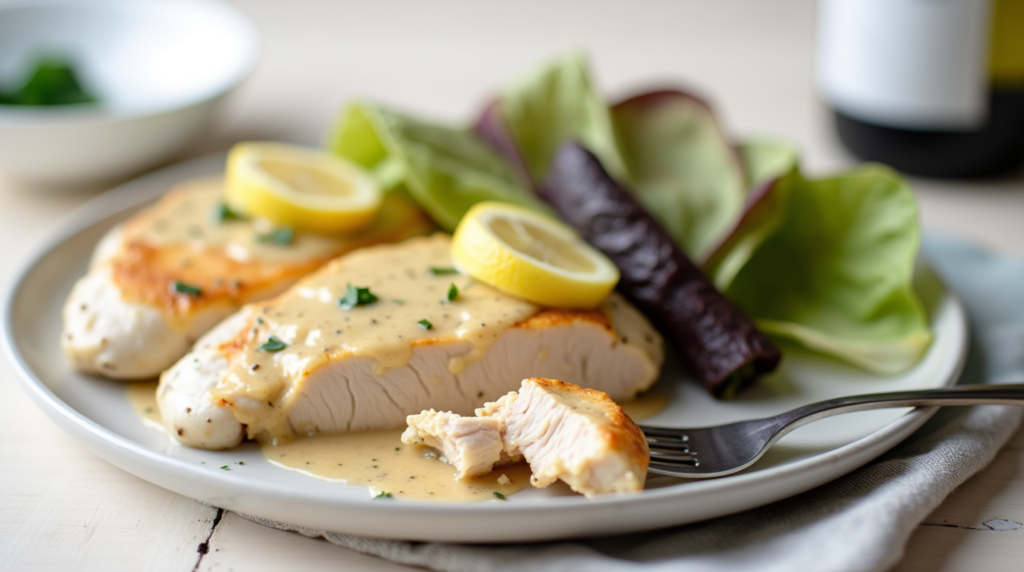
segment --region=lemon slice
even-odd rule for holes
[[[458,268],[476,279],[514,296],[545,306],[568,308],[593,308],[602,302],[613,290],[619,279],[619,271],[609,259],[579,238],[572,229],[555,220],[509,204],[485,201],[476,205],[467,212],[456,229],[452,241],[452,257]]]
[[[356,165],[323,150],[271,142],[248,142],[235,145],[228,155],[226,174],[226,199],[229,206],[251,216],[263,217],[279,225],[325,234],[350,233],[366,227],[371,223],[381,203],[382,194],[374,180]]]

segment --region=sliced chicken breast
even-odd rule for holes
[[[154,205],[113,230],[98,245],[88,273],[74,287],[64,307],[63,349],[76,370],[122,379],[152,379],[182,356],[199,336],[246,303],[279,294],[301,277],[337,256],[363,246],[396,241],[429,231],[433,226],[421,211],[400,195],[390,193],[378,221],[368,230],[354,237],[329,237],[272,228],[268,221],[238,219],[221,210],[222,180],[215,178],[186,183],[173,190]]]
[[[248,306],[202,338],[192,351],[162,375],[157,396],[164,422],[182,444],[211,449],[235,447],[244,437],[265,441],[300,435],[403,427],[408,415],[431,409],[469,415],[480,402],[496,399],[517,386],[516,380],[535,375],[567,379],[626,400],[650,386],[658,376],[663,357],[661,337],[634,308],[615,294],[599,309],[590,311],[545,309],[511,297],[462,275],[451,274],[450,237],[438,235],[393,245],[366,248],[336,260],[273,300]]]

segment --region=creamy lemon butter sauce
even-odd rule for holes
[[[169,435],[167,430],[162,421],[156,398],[157,382],[134,382],[126,385],[126,393],[129,401],[138,418],[148,427]]]
[[[247,425],[248,435],[264,441],[293,435],[286,416],[290,405],[310,373],[330,362],[359,355],[370,358],[376,376],[406,364],[417,345],[450,342],[466,342],[469,351],[450,360],[446,367],[453,374],[461,372],[469,362],[481,358],[504,331],[540,311],[538,306],[509,296],[460,274],[431,272],[431,269],[451,269],[450,237],[440,234],[425,238],[412,239],[400,245],[366,248],[336,260],[273,301],[250,306],[250,324],[227,350],[231,367],[211,393],[211,398],[229,404],[239,421]],[[339,302],[358,288],[367,290],[376,300],[345,310]]]
[[[402,444],[400,437],[403,429],[394,429],[304,437],[263,444],[260,450],[267,461],[279,467],[323,480],[367,487],[371,496],[388,493],[397,498],[452,502],[465,502],[497,499],[496,493],[506,497],[530,486],[530,470],[526,463],[518,463],[498,466],[489,474],[460,481],[455,480],[456,469],[439,459],[437,451],[427,448]],[[161,420],[155,397],[156,382],[127,384],[126,393],[135,413],[146,426],[166,434],[167,430]],[[620,404],[629,416],[636,421],[652,416],[665,407],[667,400],[662,394],[648,393]]]
[[[443,501],[473,501],[495,499],[494,492],[508,496],[530,486],[530,469],[525,463],[496,466],[490,474],[459,481],[455,480],[456,469],[439,458],[439,453],[433,449],[403,444],[400,438],[403,429],[366,431],[334,435],[318,435],[262,445],[261,450],[265,458],[272,464],[324,480],[369,487],[372,496],[386,492],[395,497]],[[663,395],[651,392],[620,404],[629,416],[636,421],[652,416],[665,407],[668,399]]]
[[[439,460],[437,452],[422,447],[405,445],[400,441],[401,429],[392,430],[368,431],[300,438],[275,445],[267,444],[262,446],[263,455],[272,464],[324,480],[369,487],[371,497],[386,492],[394,497],[424,500],[452,501],[496,500],[495,492],[506,497],[530,486],[530,471],[528,465],[521,463],[498,466],[489,474],[457,481],[455,468]]]
[[[619,403],[618,404],[631,419],[635,421],[643,420],[652,417],[664,409],[668,403],[668,399],[665,395],[654,392],[650,392],[637,396],[633,399]]]
[[[223,202],[223,181],[219,178],[209,178],[181,187],[166,197],[142,216],[135,219],[125,227],[125,238],[140,240],[152,246],[186,246],[188,250],[220,249],[230,258],[241,263],[256,261],[271,263],[289,264],[332,256],[345,244],[343,238],[296,232],[285,246],[274,241],[273,231],[277,230],[271,222],[263,219],[241,220],[228,218],[218,221],[216,215]]]

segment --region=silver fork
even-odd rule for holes
[[[762,456],[768,448],[793,429],[820,419],[844,413],[874,409],[916,406],[957,406],[989,404],[1024,405],[1024,384],[1012,385],[969,385],[940,389],[906,391],[849,396],[808,404],[772,417],[738,422],[717,426],[697,428],[672,428],[641,426],[651,450],[650,473],[687,478],[706,478],[722,476],[737,472],[749,466]]]

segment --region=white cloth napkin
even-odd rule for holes
[[[779,571],[853,572],[886,570],[897,562],[913,529],[955,488],[990,462],[1018,427],[1023,409],[1004,405],[943,409],[913,436],[882,457],[843,478],[803,494],[761,508],[705,522],[656,531],[607,538],[514,545],[464,545],[383,540],[302,528],[248,517],[269,526],[326,539],[335,544],[400,563],[447,571],[610,571],[627,570],[701,572]],[[924,255],[965,303],[971,322],[972,348],[960,383],[997,383],[1024,382],[1024,261],[999,257],[953,239],[933,238],[925,242]]]

